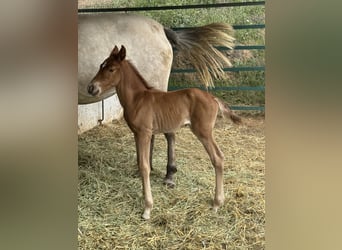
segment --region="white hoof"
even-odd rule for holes
[[[145,210],[142,216],[143,219],[148,220],[150,219],[150,211],[149,210]]]
[[[219,206],[213,206],[213,210],[216,214],[217,213]]]

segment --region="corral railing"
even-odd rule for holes
[[[240,2],[226,3],[204,4],[185,5],[165,6],[136,7],[118,8],[109,8],[105,7],[101,8],[91,8],[79,9],[78,13],[112,12],[125,12],[148,11],[154,11],[171,10],[184,9],[207,8],[232,7],[243,7],[252,6],[265,5],[265,1],[256,1],[252,2]],[[263,81],[257,86],[219,86],[209,89],[212,91],[260,91],[265,92],[265,82]],[[222,69],[227,72],[265,71],[265,65],[258,65],[256,66],[239,66],[228,68]],[[231,108],[235,110],[246,110],[265,111],[265,105],[263,104],[258,106],[248,105],[232,105]],[[233,25],[234,30],[259,29],[265,29],[265,24],[249,24],[245,25]],[[265,45],[239,45],[234,48],[236,50],[265,50]],[[170,74],[187,73],[193,73],[197,71],[194,69],[172,69]],[[184,85],[185,86],[169,86],[169,90],[179,89],[189,87]],[[177,30],[190,28],[192,27],[172,27],[173,30]],[[229,50],[229,48],[222,47],[218,47],[219,50]],[[202,85],[198,84],[196,87],[203,89]],[[103,107],[103,100],[102,105]]]

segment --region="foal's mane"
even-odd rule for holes
[[[127,63],[131,68],[135,74],[141,81],[145,87],[149,90],[152,90],[156,88],[149,86],[149,84],[147,82],[137,69],[133,63],[129,60],[125,60]]]

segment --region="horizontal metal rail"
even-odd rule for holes
[[[265,24],[246,24],[242,25],[232,25],[233,29],[237,30],[246,29],[260,29],[265,28]],[[172,27],[171,29],[176,31],[178,30],[182,30],[191,29],[194,27]]]
[[[238,45],[234,47],[234,50],[265,50],[265,45]],[[215,48],[221,51],[228,50],[232,50],[232,49],[227,47],[221,46],[215,46]],[[177,51],[177,48],[173,48],[174,51]]]
[[[265,49],[265,45],[238,45],[234,47],[234,50],[263,50]],[[229,50],[229,48],[221,46],[218,46],[220,47],[216,47],[220,50]]]
[[[235,30],[244,29],[260,29],[265,28],[265,24],[250,24],[246,25],[232,25],[232,26]]]
[[[232,72],[249,71],[263,71],[265,70],[265,66],[252,66],[248,67],[239,67],[223,68],[223,71],[228,72]],[[197,72],[197,70],[192,68],[190,69],[173,69],[172,68],[171,73],[193,73]]]
[[[248,110],[249,112],[250,110],[257,111],[264,111],[265,109],[265,107],[263,106],[231,106],[229,107],[233,110],[246,111]]]
[[[265,1],[255,1],[253,2],[242,2],[226,3],[204,4],[185,5],[163,6],[159,6],[139,7],[135,7],[113,8],[92,8],[78,9],[78,13],[104,12],[118,12],[139,11],[149,11],[170,10],[188,9],[205,8],[210,8],[231,7],[256,6],[265,5]]]
[[[219,86],[215,87],[212,87],[208,89],[211,91],[236,91],[240,90],[245,91],[265,91],[265,87],[263,86]],[[170,91],[175,90],[185,89],[188,87],[176,86],[169,86],[168,90]],[[198,88],[203,90],[207,90],[205,87],[201,86],[197,86],[194,88]]]

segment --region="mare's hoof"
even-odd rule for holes
[[[174,181],[170,179],[164,179],[164,184],[169,188],[174,188],[176,185]]]

